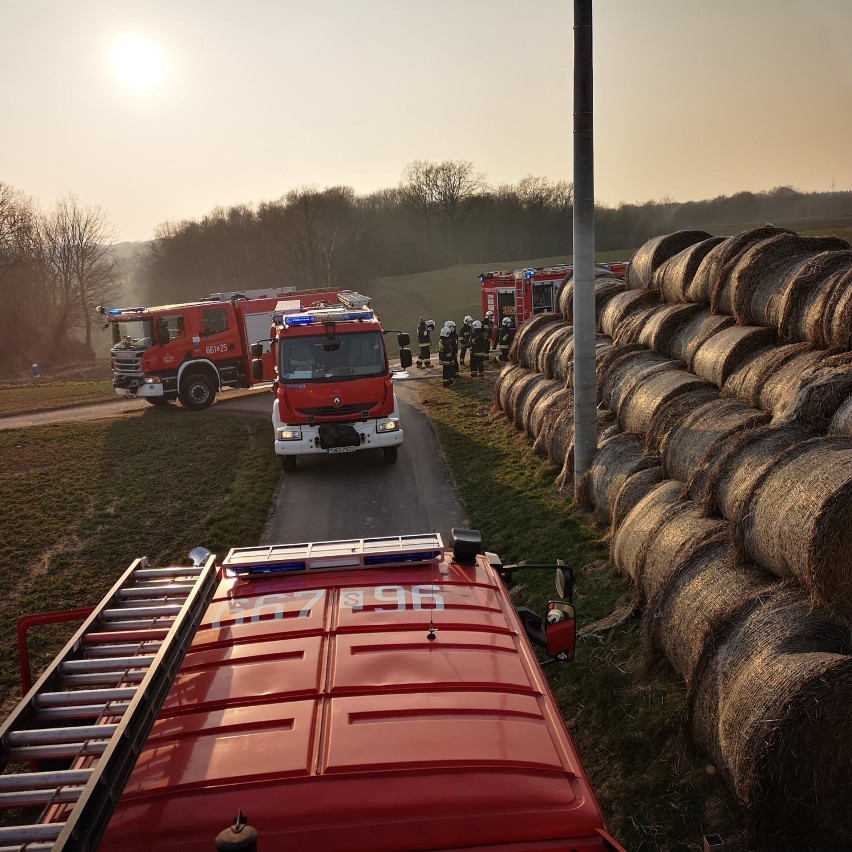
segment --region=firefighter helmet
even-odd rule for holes
[[[493,318],[494,315],[493,311],[489,310],[485,313],[486,318]]]
[[[442,338],[449,337],[450,333],[450,329],[446,326],[445,326],[441,329],[440,333],[440,337]]]
[[[429,330],[434,331],[435,327],[435,323],[434,320],[429,319],[426,324],[429,329]]]
[[[504,326],[510,326],[512,321],[511,322],[511,318],[507,316],[503,319],[502,324]]]
[[[456,326],[455,322],[451,320],[447,320],[449,321],[446,321],[445,326],[453,330]]]
[[[467,323],[471,323],[473,322],[473,318],[469,315],[466,315],[464,318],[464,322]]]
[[[481,329],[482,327],[482,322],[479,320],[477,320],[473,322],[473,328],[476,329]]]

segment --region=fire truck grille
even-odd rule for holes
[[[139,353],[138,357],[134,355],[126,356],[113,356],[115,363],[115,372],[120,373],[139,373],[141,364],[142,353]]]
[[[298,413],[308,416],[319,417],[337,417],[358,415],[373,408],[378,405],[378,402],[364,402],[347,405],[341,405],[337,407],[328,406],[320,407],[303,408],[297,409]]]

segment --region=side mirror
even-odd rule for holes
[[[255,381],[262,381],[264,377],[264,366],[263,362],[260,358],[256,358],[251,361],[252,367],[252,375]],[[260,346],[260,344],[252,344],[252,349],[256,345]]]
[[[549,601],[548,606],[545,628],[547,654],[552,658],[571,662],[574,658],[576,634],[575,609],[573,605],[565,601]]]
[[[405,370],[413,364],[411,349],[405,348],[401,348],[399,352],[400,358],[400,364],[403,370]]]
[[[255,358],[260,357],[263,353],[263,344],[258,342],[250,344],[250,354]]]
[[[410,337],[408,333],[404,332],[400,332],[397,336],[398,345],[400,349],[410,346]]]

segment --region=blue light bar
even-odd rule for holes
[[[125,313],[136,313],[145,311],[147,308],[143,306],[143,307],[128,308],[110,309],[106,313],[111,316],[116,316]]]
[[[303,571],[307,569],[307,565],[305,561],[295,561],[291,562],[287,562],[269,563],[261,565],[253,565],[243,568],[239,568],[233,569],[238,575],[272,574],[294,571]]]
[[[300,315],[288,316],[283,319],[286,326],[300,326],[312,324],[315,322],[315,318],[312,316],[302,314],[304,315]]]
[[[343,321],[366,320],[372,320],[374,316],[373,312],[370,310],[365,310],[361,311],[347,312],[343,314]]]
[[[413,562],[421,563],[425,560],[428,561],[441,559],[442,553],[440,550],[429,552],[419,552],[395,554],[375,555],[364,556],[364,565],[367,566]]]

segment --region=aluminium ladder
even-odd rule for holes
[[[187,567],[151,568],[146,556],[134,561],[0,728],[0,813],[5,817],[0,828],[0,852],[53,852],[95,849],[213,594],[218,572],[213,554],[205,554],[202,563]],[[22,813],[20,824],[8,824]],[[33,808],[42,808],[35,819]]]

